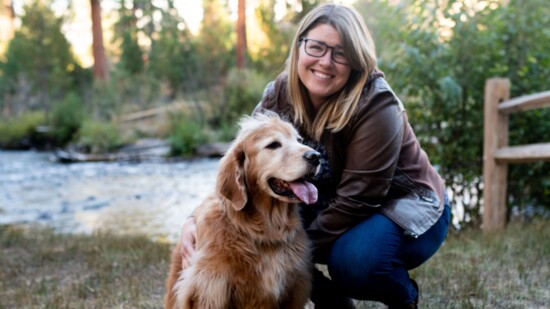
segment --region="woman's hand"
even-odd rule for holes
[[[196,228],[195,221],[194,217],[190,217],[183,223],[180,236],[180,251],[182,258],[182,269],[185,269],[190,266],[191,258],[195,252],[196,234]]]

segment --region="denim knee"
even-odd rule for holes
[[[376,214],[348,231],[336,241],[330,251],[328,266],[329,273],[335,284],[345,291],[350,296],[360,299],[365,298],[360,296],[366,291],[370,290],[385,277],[387,277],[394,268],[392,264],[394,260],[395,254],[401,243],[403,235],[402,230],[386,217],[380,214]]]

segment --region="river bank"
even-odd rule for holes
[[[173,240],[177,237],[181,223],[213,188],[218,168],[219,158],[205,158],[172,162],[158,162],[152,161],[136,163],[128,162],[89,162],[74,164],[61,164],[54,161],[50,152],[16,151],[0,151],[0,220],[0,224],[37,223],[52,227],[58,232],[79,233],[90,233],[98,231],[106,231],[116,234],[143,234],[155,239]]]

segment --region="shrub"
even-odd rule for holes
[[[64,97],[64,99],[53,106],[51,117],[52,133],[56,141],[61,145],[67,144],[68,142],[72,141],[78,132],[84,120],[85,114],[85,109],[81,98],[72,92]]]
[[[235,124],[222,123],[215,133],[216,136],[216,140],[225,142],[229,142],[233,140],[235,137],[238,130],[238,126]]]
[[[78,135],[77,146],[81,147],[92,153],[96,153],[109,152],[123,145],[123,141],[116,125],[110,122],[102,121],[85,121],[81,128]]]
[[[24,113],[16,117],[9,119],[3,119],[0,123],[0,147],[10,149],[26,149],[31,148],[36,140],[37,128],[45,124],[45,116],[44,112],[38,111],[33,111]]]
[[[112,82],[107,82],[99,80],[95,80],[91,88],[91,96],[87,100],[91,117],[94,119],[105,121],[111,120],[113,116],[119,113],[122,105],[121,96],[120,94],[121,90],[116,79]]]
[[[224,90],[224,105],[219,110],[220,125],[232,125],[244,114],[250,114],[261,99],[263,92],[268,81],[266,77],[254,71],[244,69],[235,69],[229,73]]]
[[[172,117],[172,123],[173,129],[169,139],[172,155],[176,155],[191,156],[199,145],[208,142],[208,135],[198,123],[186,117]]]

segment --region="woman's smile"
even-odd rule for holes
[[[322,79],[329,79],[333,77],[333,75],[328,74],[315,70],[311,70],[315,76],[316,76]]]

